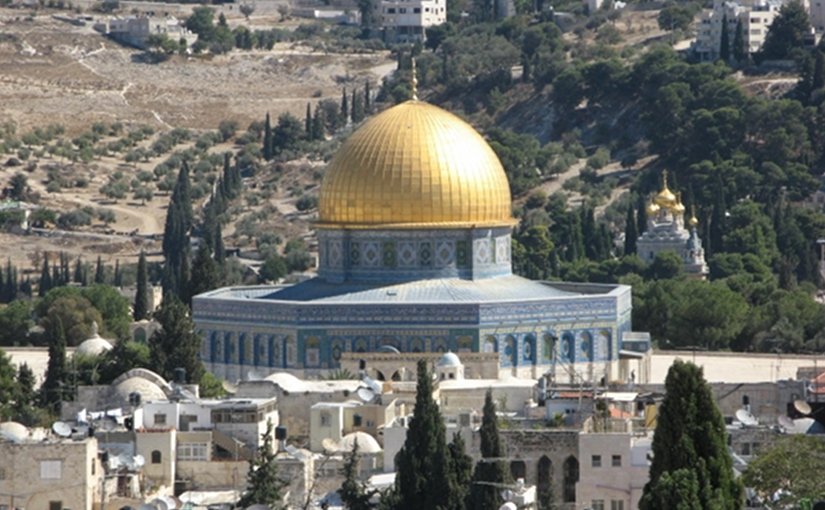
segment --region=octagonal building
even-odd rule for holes
[[[293,285],[257,286],[222,288],[193,297],[193,319],[204,337],[200,356],[209,370],[229,381],[287,371],[307,378],[337,368],[343,352],[498,352],[501,372],[534,378],[551,371],[560,380],[610,381],[617,379],[622,337],[631,326],[631,290],[629,286],[538,282],[511,273],[511,231],[515,224],[508,181],[498,157],[478,132],[453,114],[422,101],[411,100],[381,112],[352,134],[331,161],[321,186],[317,230],[319,249],[318,277]]]

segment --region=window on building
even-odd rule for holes
[[[624,510],[624,501],[622,500],[611,500],[611,506],[610,510]]]
[[[154,464],[160,464],[162,461],[162,455],[160,451],[159,450],[155,450],[151,452],[151,463]]]
[[[362,416],[357,414],[353,415],[353,426],[356,427],[361,427],[362,425]]]
[[[395,14],[396,9],[394,8],[388,8],[387,11],[388,14]]]
[[[49,510],[62,510],[63,504],[62,506],[62,501],[50,501],[49,504]]]
[[[622,464],[621,455],[612,455],[611,462],[612,467],[621,467]]]
[[[405,14],[407,10],[408,9],[401,7],[403,8],[399,8],[399,13],[401,14]]]
[[[205,461],[209,460],[208,451],[208,443],[182,443],[178,445],[177,452],[177,459],[183,461]]]
[[[62,478],[62,460],[42,460],[40,463],[40,478],[43,480],[58,480]]]
[[[591,510],[605,510],[604,504],[604,500],[592,500],[591,503]]]
[[[415,7],[417,8],[413,8],[413,13],[418,14],[422,13],[421,12],[421,8]]]
[[[320,413],[320,425],[323,427],[330,427],[331,425],[331,416],[329,412],[328,411],[324,411]]]
[[[601,455],[592,455],[591,460],[591,467],[595,468],[599,468],[602,464],[601,460]]]
[[[5,468],[0,468],[0,480],[5,480],[6,478],[6,473]]]
[[[156,413],[154,416],[154,424],[157,425],[166,425],[166,414],[162,413]]]

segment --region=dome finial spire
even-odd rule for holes
[[[662,189],[664,190],[668,189],[668,172],[669,171],[665,170],[663,172],[663,184]]]
[[[417,77],[417,72],[416,68],[415,57],[411,55],[411,99],[417,102],[418,98],[418,93],[417,86],[418,82]]]

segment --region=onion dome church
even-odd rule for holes
[[[631,289],[627,286],[530,281],[511,273],[511,230],[515,224],[508,181],[498,157],[480,134],[456,115],[415,98],[377,114],[352,134],[329,163],[320,189],[317,231],[319,258],[316,277],[297,284],[222,288],[193,297],[193,319],[204,337],[200,356],[209,371],[229,380],[264,376],[275,371],[310,377],[338,368],[342,352],[494,352],[499,354],[501,372],[532,378],[558,369],[560,380],[616,380],[623,335],[631,329]]]
[[[685,207],[681,202],[681,197],[675,194],[668,188],[667,173],[664,173],[662,189],[655,195],[647,206],[647,230],[637,238],[637,253],[646,263],[652,263],[658,254],[667,251],[675,252],[682,260],[684,272],[689,276],[701,279],[705,279],[709,271],[705,260],[703,247],[697,231],[698,220],[693,213],[688,221],[689,232],[684,223]]]

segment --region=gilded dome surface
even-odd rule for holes
[[[380,113],[351,135],[331,161],[321,187],[319,203],[319,227],[340,228],[438,228],[512,225],[510,189],[504,170],[497,156],[481,135],[468,124],[449,112],[424,102],[410,100]]]

